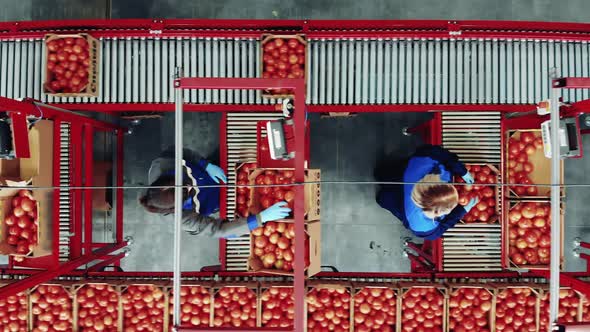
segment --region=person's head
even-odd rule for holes
[[[165,186],[165,188],[150,188],[139,198],[139,202],[148,212],[165,214],[174,212],[174,176],[168,176],[164,175],[157,179],[151,186],[160,187]],[[183,188],[183,202],[186,198],[187,194],[187,190]]]
[[[458,205],[458,193],[456,189],[453,185],[443,182],[438,174],[428,174],[415,185],[411,195],[412,201],[423,210],[425,215],[429,218],[435,218],[449,213]]]

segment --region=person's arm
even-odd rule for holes
[[[189,212],[184,215],[182,225],[183,229],[192,235],[216,238],[235,238],[249,233],[256,228],[262,226],[262,220],[258,215],[250,216],[247,218],[240,218],[231,222],[225,219],[211,217],[202,215],[195,212]]]
[[[442,147],[437,145],[425,145],[419,148],[418,148],[414,156],[420,156],[429,157],[443,165],[455,175],[462,176],[466,174],[467,170],[464,165],[459,159],[457,155]]]
[[[438,226],[431,232],[427,235],[422,237],[425,239],[428,240],[434,240],[438,239],[449,229],[455,226],[467,212],[463,206],[458,205],[442,220],[440,221]]]

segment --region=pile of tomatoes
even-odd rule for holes
[[[559,303],[558,322],[563,323],[572,323],[578,321],[578,310],[580,302],[580,299],[577,293],[571,289],[560,289],[559,296]],[[549,323],[550,299],[550,292],[544,292],[540,299],[540,331],[546,331]]]
[[[436,332],[442,332],[443,328],[443,308],[444,296],[436,287],[412,287],[402,296],[402,330],[407,332],[411,331],[422,330]]]
[[[537,137],[535,133],[531,132],[520,132],[520,140],[513,137],[509,139],[508,177],[508,184],[516,184],[531,185],[531,186],[517,186],[511,187],[511,190],[515,192],[518,196],[528,195],[526,196],[536,196],[538,191],[536,186],[532,186],[534,184],[528,175],[534,171],[534,165],[529,161],[529,157],[534,154],[539,150],[542,151],[543,147],[543,142],[541,137]]]
[[[496,313],[496,331],[508,331],[537,332],[535,319],[536,315],[536,307],[537,295],[532,289],[520,287],[521,288],[511,288],[502,290],[497,294]]]
[[[262,54],[263,68],[262,74],[263,78],[303,78],[305,75],[305,44],[296,38],[273,38],[263,44],[263,50]],[[274,90],[274,92],[279,94],[288,92],[284,89]]]
[[[320,287],[312,289],[306,296],[307,308],[307,327],[309,332],[324,331],[338,331],[342,332],[350,330],[350,292],[344,287],[330,288]]]
[[[27,322],[27,299],[25,294],[20,293],[16,296],[9,296],[5,298],[0,298],[0,327],[5,328],[1,331],[20,332],[24,332],[28,331]]]
[[[127,331],[150,331],[163,330],[164,312],[165,303],[164,292],[158,287],[151,285],[131,285],[126,290],[122,296],[123,316],[123,328]]]
[[[295,228],[293,223],[277,222],[268,222],[263,226],[252,231],[253,243],[252,255],[254,259],[260,259],[263,267],[267,269],[275,269],[288,272],[293,271],[295,246]],[[309,237],[306,233],[305,240],[305,266],[309,266]]]
[[[214,314],[213,327],[256,327],[257,317],[257,299],[256,294],[252,289],[245,287],[222,287],[215,295],[213,304],[214,308]]]
[[[262,314],[261,319],[262,327],[272,327],[293,328],[294,311],[293,287],[271,287],[261,293],[261,298]]]
[[[249,217],[248,206],[250,203],[250,189],[248,186],[247,188],[249,175],[250,170],[256,168],[256,163],[244,163],[236,169],[237,176],[236,201],[237,206],[236,209],[236,216],[241,217]]]
[[[465,215],[462,220],[467,223],[478,222],[493,222],[497,221],[495,192],[493,184],[497,183],[497,176],[489,166],[471,165],[467,165],[466,168],[472,175],[475,182],[473,185],[460,185],[456,186],[459,196],[459,204],[463,206],[467,205],[471,199],[477,198],[479,203]],[[457,177],[454,182],[461,183],[466,183],[461,177]]]
[[[83,36],[78,37],[70,37],[55,39],[47,42],[46,46],[48,51],[47,56],[47,87],[54,93],[79,93],[87,86],[89,77],[90,58],[89,49],[89,43]]]
[[[103,284],[87,284],[79,289],[76,294],[76,299],[78,306],[78,326],[81,331],[117,331],[118,306],[119,300],[119,294],[112,286]]]
[[[8,230],[8,236],[6,240],[8,244],[16,247],[16,253],[20,255],[26,255],[30,253],[38,243],[38,219],[37,202],[33,197],[31,191],[22,189],[12,199],[12,211],[5,217],[4,221]]]
[[[181,286],[180,297],[181,311],[181,325],[189,327],[210,327],[211,297],[209,289],[201,286]],[[169,330],[172,330],[173,324],[173,292],[170,292],[169,307],[170,317]]]
[[[392,289],[386,288],[367,287],[362,289],[353,296],[354,310],[354,325],[355,331],[363,332],[376,331],[392,332],[395,331],[396,315],[396,297],[395,293]]]
[[[492,294],[487,290],[483,288],[466,287],[462,287],[451,295],[449,301],[449,331],[460,332],[474,331],[483,332],[487,332],[491,331],[490,323],[490,319],[492,304]]]
[[[283,201],[287,202],[289,208],[293,209],[294,191],[291,185],[295,183],[293,170],[269,170],[267,169],[256,177],[255,184],[262,187],[255,187],[255,198],[253,203],[257,205],[257,208],[261,211],[269,207],[275,203]]]
[[[508,215],[509,223],[509,258],[516,266],[531,265],[546,265],[550,263],[550,253],[551,239],[550,232],[551,228],[550,209],[549,203],[523,202],[514,206],[510,211]]]
[[[71,331],[73,327],[73,297],[62,286],[56,285],[41,285],[33,290],[30,296],[30,300],[32,307],[33,331],[47,331],[51,330],[60,331]]]

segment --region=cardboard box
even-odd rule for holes
[[[501,186],[488,184],[488,186],[491,186],[494,191],[494,197],[496,201],[495,210],[496,214],[494,218],[490,218],[487,222],[475,221],[468,224],[491,224],[498,223],[500,220],[501,195],[500,194]],[[468,166],[486,166],[490,168],[492,172],[496,177],[495,184],[503,183],[501,173],[499,169],[495,165],[491,164],[482,164],[470,163],[464,165]],[[466,223],[465,221],[461,220],[460,223]],[[473,177],[477,176],[471,172]],[[479,184],[475,183],[474,186]],[[455,183],[457,178],[455,177]]]
[[[542,270],[549,270],[549,264],[543,265],[544,264],[530,265],[519,265],[513,262],[510,258],[510,230],[513,226],[510,224],[509,215],[510,211],[518,205],[529,202],[540,203],[550,205],[549,201],[537,200],[522,200],[518,201],[508,201],[508,207],[504,213],[504,226],[506,230],[504,233],[504,244],[502,250],[508,269],[514,269],[519,270],[519,269]],[[563,252],[564,236],[564,207],[561,208],[559,226],[561,229],[561,246],[560,250],[561,254],[561,268],[563,268],[564,258]],[[555,226],[555,221],[551,221],[551,227]]]
[[[100,48],[99,41],[88,34],[81,33],[79,34],[67,34],[63,35],[53,34],[49,34],[45,35],[44,54],[44,59],[45,81],[43,85],[43,92],[49,95],[60,97],[97,97],[99,94],[98,85],[99,87],[99,76],[98,72],[99,66]],[[89,59],[90,64],[88,68],[88,84],[80,92],[74,93],[61,93],[53,91],[48,84],[51,80],[52,74],[47,66],[49,50],[46,46],[48,42],[64,38],[83,38],[88,42],[89,48]]]
[[[307,182],[304,185],[304,221],[312,221],[320,219],[320,212],[321,186],[319,182],[321,179],[321,171],[318,169],[306,169],[304,181]],[[251,195],[249,208],[250,214],[257,214],[264,210],[259,201],[259,198],[255,190],[251,190]],[[279,171],[292,170],[294,169],[268,168],[257,168],[253,170],[252,169],[249,177],[249,185],[256,186],[255,178],[266,170]],[[293,218],[286,219],[287,220],[293,221]],[[314,183],[307,183],[308,182],[316,182]]]
[[[321,228],[320,221],[319,220],[311,222],[305,224],[305,231],[309,238],[309,247],[305,249],[309,250],[309,266],[306,266],[305,273],[308,278],[320,272],[321,272]],[[254,241],[255,236],[250,233],[250,257],[248,261],[248,270],[254,272],[266,274],[282,275],[287,276],[293,276],[295,273],[276,269],[264,269],[254,270],[252,263],[252,259],[256,259],[254,255],[254,250],[255,246]],[[278,221],[281,222],[292,223],[288,221]]]
[[[491,308],[487,315],[488,321],[488,330],[493,331],[495,330],[495,311],[496,297],[497,289],[490,287],[485,284],[473,283],[474,284],[466,283],[453,283],[447,285],[448,289],[449,289],[446,307],[448,311],[445,315],[446,323],[446,331],[452,332],[450,325],[451,317],[451,301],[454,297],[458,296],[459,290],[467,288],[478,289],[489,293],[490,295]]]
[[[350,331],[352,332],[356,331],[355,322],[355,315],[357,314],[357,310],[355,309],[356,299],[359,293],[364,289],[380,288],[381,289],[389,289],[394,292],[395,308],[395,324],[390,326],[393,331],[401,331],[400,325],[401,321],[400,315],[401,309],[399,305],[399,292],[400,290],[397,284],[393,283],[371,283],[365,282],[359,283],[353,282],[352,285],[351,308],[351,326]]]
[[[33,312],[33,304],[31,299],[31,295],[35,293],[39,287],[43,286],[46,287],[57,287],[61,289],[59,293],[64,292],[68,295],[68,302],[71,307],[70,313],[72,318],[70,328],[72,330],[75,323],[74,306],[74,289],[73,282],[65,281],[55,281],[53,282],[36,286],[30,289],[28,305],[29,325],[29,330],[33,331],[32,330],[37,327],[37,320],[39,315],[35,315]]]
[[[404,282],[399,283],[400,291],[398,298],[398,305],[399,309],[398,311],[399,323],[398,325],[400,330],[403,330],[403,324],[402,315],[404,314],[403,309],[403,303],[406,298],[409,291],[418,288],[436,289],[440,294],[442,298],[442,315],[441,319],[442,327],[441,325],[443,331],[446,331],[447,326],[446,324],[447,322],[445,316],[448,312],[447,305],[448,289],[445,285],[438,283],[424,283]]]
[[[349,304],[349,318],[348,322],[351,330],[353,327],[353,310],[352,295],[353,289],[351,283],[346,281],[332,281],[316,280],[312,280],[307,282],[306,301],[305,299],[304,306],[305,316],[304,326],[308,327],[308,322],[310,314],[308,307],[312,304],[310,304],[308,299],[310,295],[314,290],[325,289],[331,289],[341,291],[350,296],[348,304]]]
[[[534,154],[528,156],[529,162],[533,164],[534,170],[528,175],[533,184],[542,185],[547,185],[551,183],[551,159],[546,158],[542,149],[537,149]],[[519,140],[522,132],[530,132],[534,134],[536,138],[541,136],[541,129],[519,129],[521,130],[509,131],[506,133],[505,160],[505,171],[506,177],[505,182],[510,184],[508,160],[510,160],[509,145],[510,137]],[[536,196],[525,195],[519,195],[514,191],[514,187],[508,187],[508,197],[513,198],[522,198],[531,199],[546,198],[550,197],[551,186],[538,186],[538,192]],[[564,174],[564,168],[563,159],[560,162],[560,183],[563,184]],[[561,187],[561,196],[565,195],[565,188]]]
[[[30,158],[22,158],[10,160],[0,160],[0,184],[7,187],[0,188],[0,243],[5,243],[7,236],[7,227],[3,221],[5,216],[12,211],[10,203],[11,198],[18,193],[19,189],[10,187],[22,187],[26,186],[41,187],[53,187],[53,122],[48,120],[40,120],[29,131]],[[39,257],[52,254],[53,246],[53,189],[32,189],[32,194],[38,205],[38,243],[31,253],[25,256]],[[24,255],[10,254],[16,256]]]
[[[265,68],[264,55],[267,54],[264,49],[266,44],[273,41],[274,39],[281,38],[285,40],[285,43],[290,39],[296,38],[300,43],[304,45],[305,49],[304,55],[305,57],[305,62],[303,66],[303,78],[307,84],[307,66],[309,66],[309,58],[307,50],[307,41],[305,35],[301,34],[289,35],[282,35],[264,34],[261,39],[260,64],[260,71],[261,75],[265,72]],[[280,91],[284,89],[282,89],[278,91],[276,90],[263,90],[262,96],[266,98],[288,98],[294,95],[288,91]]]
[[[210,301],[209,308],[209,324],[199,327],[212,327],[213,317],[213,282],[201,281],[202,282],[192,281],[183,281],[181,287],[181,292],[184,287],[190,294],[191,288],[199,287],[208,292]],[[166,292],[167,304],[165,307],[165,318],[164,332],[173,331],[173,324],[174,320],[173,315],[173,310],[172,306],[173,302],[173,286],[166,286]]]

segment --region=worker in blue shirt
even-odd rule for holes
[[[451,183],[454,175],[460,176],[469,184],[474,182],[473,177],[459,160],[457,155],[439,146],[426,145],[421,147],[405,162],[398,163],[398,170],[393,170],[388,180],[395,182],[403,182],[403,185],[387,185],[382,187],[377,194],[377,203],[383,208],[389,211],[395,216],[416,236],[429,240],[434,240],[440,238],[446,230],[456,225],[463,216],[477,204],[477,200],[473,199],[465,206],[458,205],[458,192]]]
[[[287,202],[279,202],[256,215],[231,221],[219,218],[218,213],[220,205],[220,187],[216,186],[221,182],[227,183],[227,179],[222,169],[207,160],[194,151],[187,149],[183,149],[183,185],[189,187],[183,190],[183,211],[182,222],[184,230],[193,235],[221,238],[233,238],[246,234],[267,222],[286,218],[291,211],[287,206]],[[161,188],[148,188],[139,199],[140,204],[149,212],[163,214],[174,214],[174,148],[172,147],[163,152],[159,157],[152,162],[148,175],[150,186]]]

